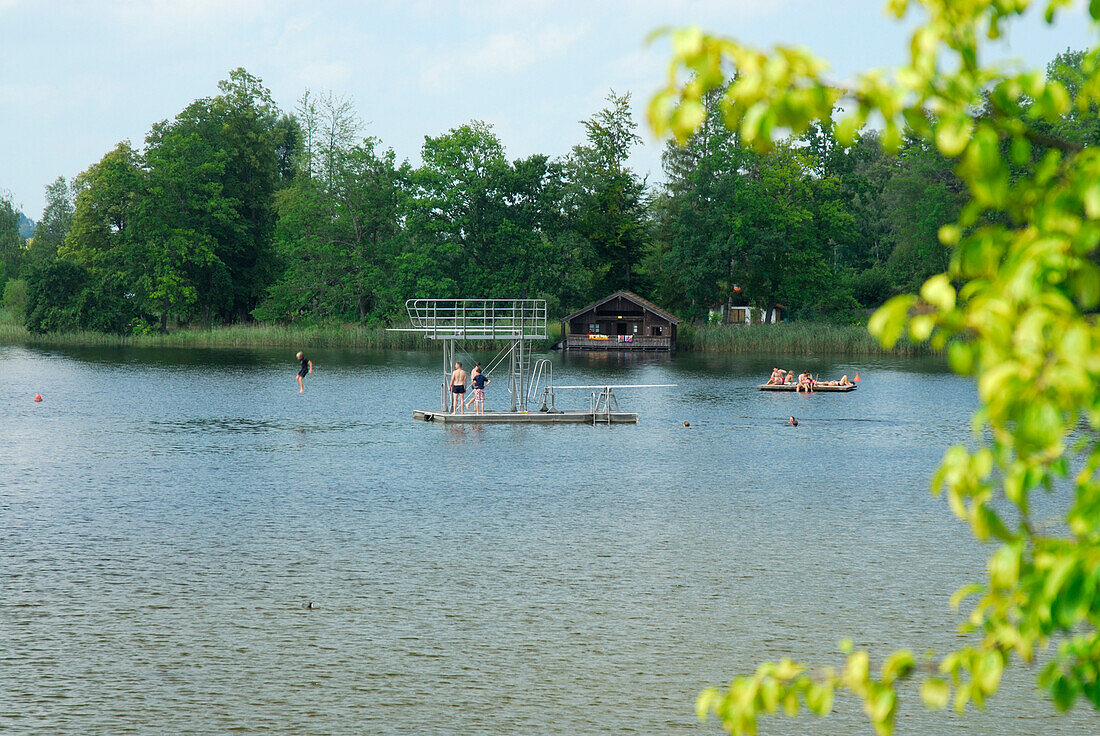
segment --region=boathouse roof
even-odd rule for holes
[[[563,322],[571,320],[583,314],[617,298],[621,297],[633,302],[673,324],[679,324],[682,320],[653,303],[630,291],[622,290],[614,293],[573,313],[562,318]]]

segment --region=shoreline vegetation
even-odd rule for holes
[[[390,332],[385,327],[342,324],[305,327],[264,324],[182,328],[170,332],[128,336],[86,331],[33,334],[7,314],[0,313],[0,345],[107,347],[258,348],[266,347],[419,350],[431,347],[421,335],[411,332]],[[678,337],[678,350],[686,352],[742,354],[829,355],[877,355],[915,357],[940,354],[923,345],[913,345],[903,340],[891,350],[884,349],[863,325],[842,325],[818,322],[796,322],[776,325],[681,325]],[[549,350],[559,339],[557,323],[550,326],[550,338],[534,346],[537,351]],[[469,347],[482,349],[491,345],[478,343]]]

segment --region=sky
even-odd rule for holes
[[[581,121],[600,110],[609,91],[630,92],[645,143],[634,152],[632,166],[651,181],[661,181],[660,154],[663,146],[644,126],[645,103],[667,77],[668,43],[646,44],[648,34],[658,27],[692,25],[762,47],[778,44],[805,46],[830,62],[834,79],[845,80],[861,70],[898,65],[905,57],[907,25],[886,17],[883,0],[485,0],[479,2],[299,0],[0,0],[0,187],[35,221],[44,206],[44,187],[59,176],[75,177],[124,139],[140,146],[152,123],[171,118],[195,99],[217,94],[217,82],[239,66],[262,79],[283,111],[291,111],[305,89],[351,98],[364,124],[363,131],[415,164],[425,136],[436,136],[473,119],[490,122],[512,159],[535,154],[564,155],[585,137]],[[1050,28],[1033,16],[1015,27],[994,54],[1041,68],[1061,50],[1090,46],[1096,38],[1079,1],[1073,17]]]

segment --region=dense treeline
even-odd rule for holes
[[[124,141],[70,183],[61,177],[47,188],[47,206],[29,244],[18,234],[18,214],[8,199],[0,199],[0,281],[8,307],[21,311],[31,332],[84,329],[130,334],[191,324],[207,326],[253,320],[310,325],[337,322],[380,323],[400,318],[403,300],[413,297],[535,297],[547,299],[552,313],[562,313],[622,287],[636,291],[691,319],[705,318],[712,307],[729,301],[763,307],[783,304],[789,316],[845,321],[945,269],[948,254],[936,238],[940,226],[955,219],[964,195],[951,162],[915,138],[895,156],[885,156],[870,130],[852,146],[840,146],[829,127],[819,126],[763,155],[750,151],[722,124],[716,99],[707,102],[706,121],[684,147],[668,146],[663,158],[667,183],[654,187],[626,165],[639,142],[627,95],[609,94],[607,107],[584,122],[585,139],[562,157],[538,155],[510,161],[490,125],[476,121],[424,140],[418,168],[398,159],[379,139],[364,136],[351,103],[332,95],[303,95],[293,113],[281,112],[258,78],[238,69],[219,85],[219,95],[193,102],[176,117],[153,125],[140,151]],[[1051,133],[1087,146],[1099,135],[1095,116],[1080,115]],[[1065,52],[1047,70],[1071,82],[1080,65],[1080,53]]]

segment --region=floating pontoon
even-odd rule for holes
[[[833,385],[813,384],[813,392],[848,392],[856,390],[857,385],[853,384],[849,385]],[[758,389],[766,391],[789,392],[795,392],[799,384],[763,384],[757,386]]]

